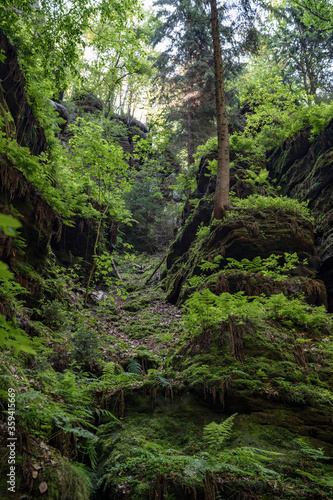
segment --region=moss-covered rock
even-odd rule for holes
[[[319,276],[325,283],[328,293],[328,302],[329,310],[333,310],[333,230],[333,120],[328,125],[315,139],[310,141],[310,131],[304,131],[298,134],[291,140],[286,141],[281,147],[277,149],[271,157],[268,167],[272,176],[277,178],[277,182],[281,187],[283,193],[301,200],[309,200],[309,206],[313,209],[315,216],[315,242],[318,254],[322,262]]]
[[[186,253],[177,260],[170,259],[167,285],[169,299],[173,304],[182,299],[187,284],[191,277],[208,273],[212,275],[212,271],[203,272],[200,266],[204,261],[213,262],[216,257],[221,257],[219,265],[215,267],[213,272],[221,271],[210,283],[216,283],[217,289],[225,287],[224,291],[233,290],[244,290],[248,292],[260,290],[260,286],[252,285],[250,277],[245,282],[240,275],[237,283],[230,276],[225,275],[226,283],[222,284],[224,275],[223,270],[230,258],[240,261],[245,258],[251,260],[257,257],[266,258],[273,254],[280,255],[296,253],[301,260],[307,259],[311,269],[318,268],[318,260],[315,256],[313,229],[311,222],[297,214],[281,210],[273,212],[269,210],[265,213],[252,211],[230,217],[207,230],[207,234],[202,240],[198,238]],[[310,269],[304,273],[308,275],[307,284],[301,288],[309,297],[313,297],[315,303],[325,303],[326,299],[325,289],[320,281],[310,283],[310,276],[314,276]],[[276,283],[275,288],[270,286],[267,293],[279,293],[284,287]],[[293,292],[291,282],[288,291]],[[300,289],[295,288],[293,293],[298,293]],[[263,291],[264,284],[262,282],[261,291]],[[301,268],[298,273],[302,274]]]

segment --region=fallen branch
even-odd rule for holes
[[[111,262],[117,278],[121,281],[123,282],[123,280],[119,273],[117,268],[113,259],[111,259]]]
[[[159,269],[162,265],[168,254],[166,253],[160,262],[148,278],[145,283],[146,286],[151,280],[155,274]]]
[[[135,264],[133,264],[133,268],[134,266],[138,271],[139,272],[143,273],[150,269],[152,266],[152,264],[145,268],[144,267],[143,265]]]

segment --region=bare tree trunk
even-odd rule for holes
[[[214,218],[221,219],[224,214],[226,209],[230,207],[229,191],[230,179],[230,169],[229,146],[228,126],[226,110],[226,102],[224,88],[224,79],[219,30],[217,7],[216,0],[211,0],[212,30],[214,53],[215,79],[216,95],[217,119],[218,147],[218,163],[215,195]]]
[[[315,95],[316,95],[316,87],[314,79],[314,77],[309,60],[307,50],[307,46],[306,42],[303,37],[304,33],[304,30],[300,23],[297,24],[298,30],[300,34],[300,43],[305,63],[306,69],[306,73],[308,77],[310,85],[310,92],[306,90],[308,94]]]
[[[93,254],[93,258],[94,258],[92,267],[89,275],[87,284],[86,289],[84,301],[84,306],[86,309],[87,305],[88,297],[90,285],[92,279],[96,268],[96,261],[97,253],[97,247],[102,230],[102,220],[108,209],[108,205],[104,212],[100,214],[100,218],[98,224],[96,237],[94,245]]]
[[[188,111],[188,124],[187,122],[188,128],[188,166],[192,165],[194,162],[194,158],[193,156],[195,151],[194,148],[193,126],[192,122],[193,120],[192,114],[190,108]]]
[[[121,114],[124,114],[125,107],[128,93],[129,89],[129,85],[128,83],[125,91],[125,95],[121,106]]]

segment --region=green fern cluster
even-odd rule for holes
[[[233,198],[233,203],[238,207],[247,211],[260,211],[264,212],[271,211],[280,210],[294,213],[303,217],[313,222],[313,216],[308,206],[308,202],[301,202],[295,199],[289,198],[285,196],[271,197],[266,197],[258,194],[254,194],[244,199]]]
[[[222,450],[226,442],[230,437],[233,428],[234,420],[237,415],[237,412],[229,417],[223,422],[219,424],[212,422],[204,427],[204,431],[203,435],[204,439],[208,446],[216,450]]]
[[[233,317],[240,324],[246,321],[254,322],[270,319],[278,320],[284,325],[292,327],[296,325],[306,329],[310,328],[319,332],[323,330],[331,330],[333,326],[331,317],[326,313],[325,306],[312,307],[298,299],[291,299],[282,294],[278,294],[267,297],[263,295],[259,297],[246,296],[244,292],[238,292],[232,295],[226,292],[218,296],[212,293],[208,288],[201,292],[196,292],[186,301],[185,306],[184,324],[187,330],[192,335],[196,335],[205,330],[213,329],[218,326],[221,322],[228,321],[229,317]]]
[[[227,258],[228,264],[224,268],[225,270],[229,269],[262,274],[264,276],[268,276],[274,278],[275,281],[282,281],[286,279],[292,270],[296,268],[301,263],[296,252],[292,254],[288,253],[284,253],[284,256],[272,254],[267,258],[263,259],[259,256],[257,256],[251,261],[245,258],[240,261],[232,258]],[[303,260],[302,264],[306,264],[307,262]],[[278,263],[283,259],[283,264]]]

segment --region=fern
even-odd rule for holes
[[[141,365],[138,361],[133,358],[131,358],[127,367],[127,371],[131,373],[137,374],[141,374],[143,370]]]
[[[87,451],[92,469],[95,470],[97,465],[97,459],[98,457],[95,445],[95,442],[92,440],[90,440],[87,445]]]
[[[261,195],[254,194],[244,199],[240,199],[236,198],[233,200],[236,206],[238,206],[240,209],[251,210],[267,211],[269,210],[273,211],[280,210],[291,212],[298,214],[307,219],[312,221],[313,217],[309,208],[308,207],[308,202],[299,202],[298,200],[280,196],[276,197],[265,197]]]
[[[98,417],[102,416],[109,417],[113,419],[119,423],[120,423],[120,420],[114,415],[109,411],[105,409],[97,408],[96,407],[95,411]]]
[[[115,371],[115,366],[116,366],[114,362],[107,362],[103,367],[103,373],[102,378],[101,376],[102,381],[109,381],[113,378]]]
[[[233,423],[235,417],[236,417],[237,413],[227,418],[225,421],[219,424],[212,422],[204,427],[204,431],[203,436],[205,441],[207,442],[208,446],[221,449],[223,448],[225,443],[230,436],[232,431]]]

